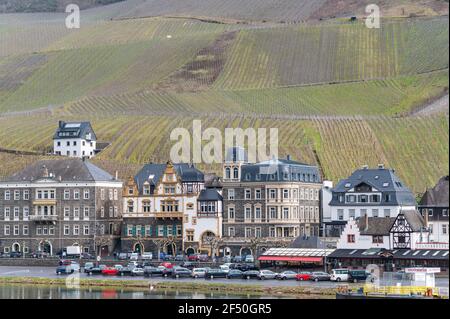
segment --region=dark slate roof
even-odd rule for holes
[[[222,195],[216,190],[214,189],[203,189],[200,193],[198,199],[198,201],[222,201],[223,199]]]
[[[213,173],[208,173],[210,174],[205,174],[205,187],[208,188],[222,189],[223,187],[220,177]]]
[[[287,159],[275,159],[254,164],[246,164],[241,166],[241,182],[304,182],[319,183],[321,182],[319,169],[315,166],[293,161],[289,158]]]
[[[432,207],[432,206],[437,207],[449,207],[449,177],[448,175],[441,178],[436,185],[432,188],[427,190],[419,202],[419,206]]]
[[[366,217],[361,217],[357,219],[357,224],[360,231],[361,235],[389,235],[391,229],[396,219],[395,217],[368,217],[368,227],[366,228]]]
[[[48,179],[53,179],[58,182],[60,178],[62,182],[67,181],[112,181],[116,179],[107,172],[98,167],[86,160],[78,159],[72,158],[74,159],[49,160],[42,160],[28,166],[24,169],[14,174],[4,182],[27,182],[34,181],[45,178]]]
[[[418,232],[422,229],[426,227],[425,224],[424,218],[422,216],[418,211],[414,210],[411,210],[407,211],[403,211],[400,213],[404,215],[406,220],[414,232]]]
[[[398,205],[415,206],[416,202],[415,197],[411,190],[405,186],[392,169],[378,168],[375,169],[363,168],[355,171],[347,178],[340,181],[332,190],[333,193],[346,193],[351,189],[363,183],[368,185],[376,189],[384,194],[391,194],[392,196],[390,203],[385,202],[384,195],[379,205]],[[337,198],[334,195],[330,204],[333,205],[346,205],[338,202]],[[369,203],[364,203],[364,205],[369,205]]]
[[[96,136],[94,131],[90,123],[91,122],[69,122],[59,121],[58,127],[54,135],[53,139],[63,139],[78,138],[82,138],[91,141],[96,141]],[[91,134],[90,138],[87,138],[87,134]]]
[[[326,247],[326,243],[323,242],[320,238],[321,237],[313,236],[299,236],[293,240],[289,247],[292,248],[322,248]]]
[[[142,193],[143,188],[143,184],[147,181],[151,185],[155,186],[159,181],[164,173],[164,172],[168,164],[155,164],[151,163],[143,166],[141,170],[137,174],[134,178],[138,188],[139,192]],[[204,183],[204,174],[200,170],[196,169],[193,165],[185,163],[179,164],[173,164],[174,167],[178,175],[183,183],[194,182]],[[150,178],[151,175],[154,178]]]
[[[337,249],[332,252],[327,258],[342,258],[361,259],[368,258],[373,259],[377,259],[382,258],[381,254],[388,254],[393,256],[394,260],[404,259],[425,260],[448,260],[449,256],[448,257],[449,251],[447,250],[429,250],[425,249],[415,250],[404,249],[392,250],[388,250],[381,248],[372,248],[367,250],[361,249]]]

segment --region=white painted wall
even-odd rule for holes
[[[339,214],[339,210],[342,209],[343,211],[343,220],[346,221],[350,220],[350,210],[353,209],[355,210],[355,219],[361,217],[365,214],[363,210],[365,209],[369,217],[373,217],[374,211],[372,210],[377,209],[378,211],[378,217],[387,217],[385,213],[385,209],[390,209],[389,217],[397,217],[401,210],[414,210],[417,208],[414,206],[356,206],[331,206],[331,219],[334,221],[338,221],[342,219],[338,219]]]
[[[363,249],[378,248],[382,248],[389,249],[390,243],[390,236],[383,236],[383,244],[376,244],[372,242],[372,236],[361,235],[359,229],[355,220],[352,219],[347,222],[341,235],[337,243],[337,249]],[[349,243],[347,239],[348,239],[348,235],[355,235],[355,243]]]
[[[84,139],[79,138],[77,139],[54,139],[54,154],[58,154],[58,152],[63,156],[77,157],[79,158],[84,157],[82,156],[91,158],[96,155],[94,152],[96,148],[96,141],[88,141]],[[60,146],[58,146],[58,142],[60,142]],[[77,151],[75,156],[74,151]],[[68,142],[71,145],[67,145]],[[84,155],[82,154],[84,150]],[[76,145],[73,143],[76,142]],[[69,152],[69,155],[66,153]],[[84,146],[83,144],[84,141]],[[91,145],[92,142],[92,147]]]

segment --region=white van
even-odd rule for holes
[[[191,277],[196,278],[204,278],[206,273],[209,268],[210,267],[205,267],[207,268],[194,268],[192,271]]]
[[[153,258],[153,254],[150,252],[144,252],[141,257],[142,257],[143,260],[152,260]]]
[[[135,260],[135,261],[139,259],[139,253],[133,253],[131,254],[129,259],[131,260]]]
[[[348,269],[333,269],[331,275],[330,280],[333,281],[339,282],[343,281],[344,282],[348,281],[349,271]]]

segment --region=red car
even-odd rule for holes
[[[159,265],[162,266],[168,269],[174,268],[172,267],[175,266],[171,263],[169,262],[164,262]]]
[[[299,281],[307,281],[311,279],[311,273],[307,272],[301,272],[296,275],[296,280]]]
[[[197,254],[193,254],[188,256],[188,261],[198,261],[198,256]]]
[[[118,274],[118,269],[117,269],[114,267],[107,267],[103,269],[102,272],[103,275],[109,275],[113,276]]]

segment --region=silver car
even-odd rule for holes
[[[275,279],[277,277],[278,273],[276,273],[270,270],[261,270],[258,275],[258,279],[262,280],[269,279]]]
[[[284,271],[280,273],[279,273],[277,277],[277,279],[282,280],[296,279],[297,273],[293,271]]]

